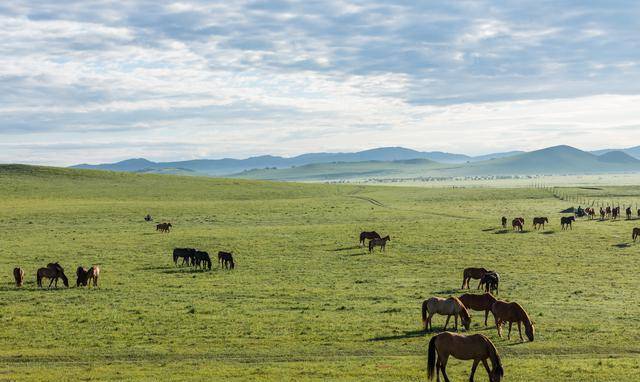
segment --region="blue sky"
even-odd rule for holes
[[[374,1],[191,1],[171,2],[136,0],[121,2],[99,1],[22,1],[0,2],[0,161],[64,165],[82,162],[103,162],[135,157],[163,160],[252,156],[259,154],[293,155],[319,151],[352,151],[382,146],[402,146],[423,150],[440,150],[473,154],[516,149],[534,149],[557,144],[569,144],[585,149],[640,145],[640,3],[635,1],[458,1],[454,2]]]

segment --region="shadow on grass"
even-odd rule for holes
[[[490,232],[495,230],[495,228],[485,228],[487,229],[482,229],[482,232]]]
[[[612,245],[613,247],[620,248],[627,248],[631,247],[631,244],[629,243],[618,243],[620,244],[616,244]]]
[[[421,330],[417,330],[415,331],[406,331],[402,334],[395,335],[391,336],[381,336],[372,338],[368,340],[372,342],[383,341],[393,340],[406,339],[422,337],[431,333]]]
[[[446,290],[438,291],[434,292],[434,294],[441,295],[451,295],[459,293],[459,290],[457,289],[450,289]]]
[[[352,247],[347,247],[337,248],[332,251],[334,251],[338,252],[339,251],[345,251],[357,249],[363,248],[360,246],[350,246]]]
[[[173,269],[167,269],[163,271],[162,272],[162,273],[169,274],[175,274],[182,273],[186,274],[195,273],[205,273],[211,271],[216,268],[212,268],[212,270],[204,269],[186,268],[175,268]]]
[[[358,253],[350,254],[349,256],[353,257],[356,256],[366,256],[370,254],[366,252],[362,253]]]
[[[499,230],[493,233],[497,234],[506,234],[510,231],[506,229],[501,229],[503,230]]]
[[[554,230],[550,230],[552,231],[545,231],[541,232],[541,234],[546,235],[551,235],[556,233],[556,231]]]

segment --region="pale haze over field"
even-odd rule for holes
[[[403,146],[420,150],[441,150],[475,155],[498,151],[535,149],[565,143],[586,150],[640,145],[640,1],[429,2],[427,6],[411,1],[298,1],[167,2],[157,1],[4,1],[0,3],[0,161],[62,165],[114,161],[134,157],[163,160],[252,156],[261,154],[290,155],[321,151],[353,151],[382,146]]]

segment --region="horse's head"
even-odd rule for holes
[[[390,236],[388,235],[383,238],[385,241],[391,241]]]
[[[534,342],[535,328],[532,322],[528,325],[525,325],[525,333],[530,342]]]
[[[69,283],[67,278],[63,271],[60,272],[60,277],[62,278],[64,286],[67,287],[69,287]]]
[[[489,376],[490,382],[500,382],[504,374],[504,370],[503,370],[502,366],[498,365],[489,373]]]
[[[548,223],[548,219],[546,216],[544,219],[545,223]]]

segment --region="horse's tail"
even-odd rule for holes
[[[38,270],[37,275],[37,283],[38,287],[42,287],[42,276],[40,272]]]
[[[424,300],[422,306],[422,320],[425,331],[427,328],[427,320],[428,304],[428,300]]]
[[[433,336],[430,341],[428,346],[428,350],[427,371],[428,379],[431,380],[433,379],[435,366],[436,362],[436,347],[435,343],[436,339],[437,336]]]
[[[502,366],[500,357],[495,346],[489,339],[485,338],[487,349],[488,347],[489,357],[493,365],[493,372],[501,377],[505,376],[504,375],[504,371]]]

